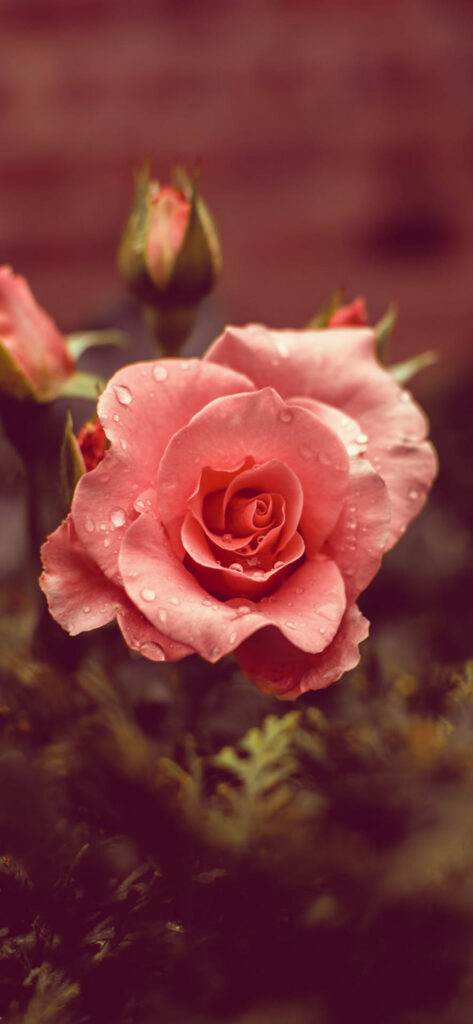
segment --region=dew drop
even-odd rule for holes
[[[274,568],[277,569],[284,567],[284,564],[286,564],[282,561],[278,561],[274,563]]]
[[[409,491],[409,499],[414,500],[418,498],[419,496],[419,492],[415,489],[413,489]]]
[[[163,381],[167,378],[168,374],[167,370],[162,364],[158,363],[153,367],[152,374],[153,378],[159,382]]]
[[[218,657],[220,654],[220,648],[217,646],[215,646],[211,651],[211,658],[218,658]]]
[[[100,530],[104,532],[107,531],[108,528],[106,523],[102,523],[101,525],[100,523]]]
[[[224,533],[222,536],[222,540],[226,543],[230,542],[232,539],[232,535],[229,533]]]
[[[291,410],[287,408],[280,410],[279,417],[280,421],[284,423],[290,423],[293,419],[293,414]]]
[[[244,571],[243,566],[239,563],[231,563],[229,567],[231,571],[232,570],[241,573],[245,572]]]
[[[86,614],[90,613],[90,606],[86,605],[84,605],[82,609],[83,613]]]
[[[175,606],[179,606],[181,602],[180,603],[180,599],[176,597],[172,597],[171,599],[170,597],[170,604],[171,604]]]
[[[405,390],[403,390],[400,395],[400,401],[404,403],[408,403],[410,401],[410,397],[409,393]]]
[[[239,616],[240,615],[245,615],[251,612],[251,608],[243,605],[244,606],[239,606],[236,610]]]
[[[114,422],[119,423],[120,423],[120,419],[118,415],[119,414],[114,414],[113,417]]]
[[[356,440],[357,444],[362,445],[366,444],[368,441],[368,437],[365,433],[361,433],[357,436]]]
[[[87,517],[85,521],[85,529],[88,533],[92,533],[94,530],[94,524],[91,518]]]
[[[279,354],[284,358],[287,358],[289,355],[289,351],[287,346],[285,342],[280,339],[276,339],[275,343]]]
[[[104,541],[104,547],[107,548],[109,547],[110,543],[110,538],[105,538]]]
[[[167,611],[163,608],[159,608],[158,611],[158,616],[159,620],[163,623],[165,623],[167,619]]]
[[[293,622],[289,620],[287,620],[285,624],[288,627],[286,628],[294,629],[296,628],[296,624]]]
[[[158,661],[162,661],[166,660],[164,651],[160,645],[152,641],[146,641],[139,646],[140,653],[151,660]]]
[[[115,527],[119,527],[123,526],[126,520],[125,511],[121,508],[117,508],[112,511],[110,518],[112,523]]]
[[[127,386],[123,385],[116,385],[114,388],[117,398],[121,405],[127,406],[131,403],[132,399],[132,394],[130,390]]]
[[[234,631],[230,633],[228,639],[229,643],[233,644],[236,640],[238,635],[236,631]]]
[[[141,596],[143,600],[147,602],[151,602],[155,600],[156,595],[154,590],[148,588],[144,588],[141,592]]]
[[[181,360],[180,364],[180,368],[184,371],[188,370],[192,364],[191,365],[191,360]]]
[[[127,443],[123,438],[121,439],[120,440],[120,445],[123,451],[125,451],[127,448]]]
[[[327,632],[326,631],[325,627],[319,627],[319,633],[323,635]]]
[[[212,600],[206,598],[202,600],[202,605],[205,606],[209,607],[213,604]]]

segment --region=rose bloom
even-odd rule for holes
[[[384,552],[393,546],[422,507],[436,471],[436,455],[426,439],[426,419],[407,391],[401,388],[375,358],[375,336],[369,328],[333,328],[329,330],[275,331],[259,326],[227,329],[201,360],[166,359],[123,367],[110,381],[98,402],[98,415],[110,444],[98,466],[79,480],[69,516],[44,544],[42,585],[53,617],[73,635],[116,619],[128,645],[150,659],[174,661],[196,652],[211,663],[232,651],[246,675],[266,692],[293,699],[305,691],[328,686],[359,661],[358,645],[368,634],[368,623],[357,608],[356,599],[377,572]]]
[[[18,398],[31,397],[38,401],[47,401],[56,397],[62,385],[75,371],[75,362],[67,349],[65,339],[49,316],[38,306],[26,281],[20,276],[14,275],[9,267],[4,266],[0,268],[0,388]]]

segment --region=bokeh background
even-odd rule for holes
[[[238,322],[258,319],[276,326],[303,325],[336,284],[346,284],[347,294],[366,293],[373,318],[381,315],[390,299],[397,298],[402,314],[396,356],[436,346],[447,356],[442,373],[449,369],[452,353],[462,361],[471,357],[473,312],[471,273],[473,246],[473,20],[470,0],[227,0],[2,0],[0,42],[0,259],[28,277],[36,295],[65,331],[100,321],[119,305],[123,294],[115,268],[115,250],[130,201],[132,168],[150,157],[154,173],[163,181],[176,158],[190,165],[200,159],[202,187],[220,229],[226,270],[218,295],[220,319]]]

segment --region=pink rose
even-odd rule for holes
[[[9,267],[0,267],[0,388],[18,398],[32,397],[38,401],[50,400],[57,396],[62,384],[75,372],[75,363],[67,349],[65,339],[52,320],[37,304],[26,281],[21,276],[15,276]]]
[[[116,618],[128,645],[153,660],[176,660],[195,652],[212,663],[232,651],[243,669],[263,690],[291,699],[306,691],[327,686],[359,661],[358,643],[367,636],[368,626],[355,601],[376,573],[383,556],[422,507],[436,471],[435,453],[425,438],[427,422],[417,405],[375,359],[373,331],[364,328],[275,332],[260,326],[227,329],[201,360],[168,359],[127,366],[111,379],[98,403],[98,414],[110,444],[101,463],[78,482],[69,517],[44,544],[42,585],[53,617],[72,634],[100,626]]]

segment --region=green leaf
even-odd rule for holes
[[[72,397],[96,400],[98,396],[103,390],[105,386],[105,381],[100,377],[92,373],[78,371],[63,383],[60,389],[58,397]]]
[[[343,287],[338,287],[332,294],[328,301],[322,308],[307,324],[307,329],[326,328],[332,315],[340,306],[343,296]]]
[[[114,345],[120,347],[124,347],[128,342],[128,335],[123,331],[116,329],[101,330],[86,332],[79,332],[71,334],[66,337],[66,342],[70,355],[77,361],[85,351],[92,347],[97,347],[109,345]]]
[[[66,508],[69,509],[70,504],[76,485],[78,481],[85,471],[85,466],[79,445],[73,431],[72,420],[70,409],[67,412],[64,434],[60,454],[60,482],[61,492]]]
[[[407,360],[389,367],[389,371],[394,378],[399,384],[403,385],[407,383],[419,372],[427,367],[436,363],[439,357],[437,352],[433,350],[429,350]]]
[[[376,352],[378,359],[385,364],[387,358],[390,340],[397,319],[398,311],[397,304],[391,303],[383,316],[374,327],[374,331],[376,340]]]

